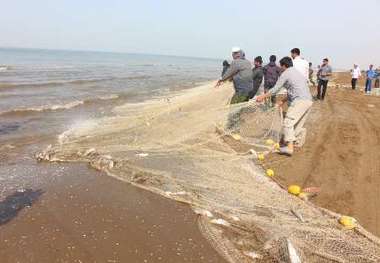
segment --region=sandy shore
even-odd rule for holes
[[[0,225],[0,257],[2,263],[25,262],[225,262],[203,237],[197,226],[197,217],[188,206],[161,197],[121,182],[90,169],[84,165],[60,165],[67,171],[38,190],[43,192],[31,207],[22,209],[18,214],[11,217],[9,222]],[[0,212],[4,213],[4,203],[2,203]]]
[[[34,154],[56,139],[55,137],[31,135],[22,139],[13,139],[3,140],[0,149],[0,263],[59,262],[224,262],[223,258],[215,251],[201,233],[198,227],[198,218],[188,206],[134,187],[96,171],[83,164],[45,163],[37,163]]]
[[[315,102],[308,126],[308,137],[305,146],[294,155],[292,159],[273,155],[265,162],[265,166],[275,169],[281,182],[285,186],[292,184],[297,184],[303,187],[321,187],[321,192],[313,201],[317,204],[333,211],[355,217],[363,226],[376,235],[380,237],[380,213],[378,208],[380,204],[379,196],[380,174],[379,162],[380,156],[378,149],[380,142],[380,113],[379,109],[380,97],[366,96],[360,91],[351,91],[350,74],[337,74],[333,81],[338,84],[339,88],[334,84],[330,85],[325,102]],[[359,84],[361,89],[364,83],[363,78]]]

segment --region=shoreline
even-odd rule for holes
[[[42,163],[38,169],[43,170],[52,166],[59,170],[59,174],[46,174],[49,178],[45,184],[33,189],[34,192],[41,191],[41,196],[29,207],[23,209],[6,223],[0,225],[0,241],[1,245],[0,256],[3,263],[24,262],[52,262],[58,260],[65,262],[183,262],[224,262],[223,258],[215,251],[201,233],[198,227],[198,217],[189,206],[176,202],[112,178],[83,164],[58,163],[60,164]]]
[[[51,262],[59,258],[64,262],[146,262],[226,262],[202,234],[198,226],[199,218],[188,205],[177,202],[113,178],[84,164],[75,163],[37,163],[34,154],[56,140],[58,136],[51,134],[27,135],[22,133],[12,136],[4,129],[4,144],[0,149],[1,174],[0,179],[4,187],[0,193],[0,204],[17,193],[29,192],[42,193],[29,207],[22,204],[16,204],[22,210],[9,212],[9,208],[5,202],[0,210],[1,215],[10,220],[0,225],[0,256],[2,262]],[[64,111],[42,112],[38,119],[74,114],[71,108],[68,113]],[[113,234],[108,236],[102,235],[103,241],[92,232],[107,227],[112,230],[105,230]],[[106,222],[117,222],[118,227],[114,227]],[[178,87],[169,96],[177,96]],[[80,225],[77,218],[82,218]],[[111,110],[108,115],[114,115]],[[91,235],[92,241],[87,241]],[[190,88],[185,86],[183,91]],[[87,213],[82,212],[93,209]],[[39,241],[35,242],[37,236]]]

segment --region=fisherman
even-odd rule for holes
[[[296,69],[307,79],[309,78],[309,63],[304,59],[300,57],[301,52],[299,48],[294,48],[289,52],[291,52],[291,56],[293,60],[293,67]]]
[[[356,89],[356,85],[358,80],[361,76],[361,71],[359,67],[357,66],[359,65],[354,64],[354,68],[351,71],[352,81],[351,79],[352,90],[355,90]]]
[[[252,70],[253,88],[249,95],[249,98],[252,99],[257,93],[262,83],[264,75],[262,65],[263,61],[261,56],[259,56],[254,59],[254,67]]]
[[[375,81],[374,88],[379,89],[380,87],[380,71],[379,67],[376,71],[375,69],[376,75]]]
[[[227,70],[230,66],[229,62],[226,60],[224,60],[222,64],[223,67],[221,76],[223,76]]]
[[[275,55],[271,55],[269,59],[270,62],[263,68],[264,74],[264,86],[265,92],[266,92],[273,88],[275,85],[277,81],[280,76],[282,71],[280,67],[276,65],[276,59],[277,59]]]
[[[270,62],[264,67],[264,89],[265,93],[267,92],[274,87],[280,76],[282,71],[280,67],[276,65],[276,59],[277,59],[275,55],[271,55],[269,59]],[[275,103],[275,96],[272,96],[271,101],[274,106]]]
[[[249,96],[252,91],[253,87],[252,69],[252,65],[248,60],[244,59],[244,53],[239,47],[234,47],[232,50],[232,54],[233,60],[230,65],[230,66],[217,83],[216,86],[217,88],[222,83],[232,78],[235,91],[235,93],[232,98],[230,103],[233,104],[245,102],[249,100]]]
[[[310,61],[309,66],[309,81],[313,86],[314,88],[316,85],[313,79],[314,71],[312,67],[312,63]]]
[[[369,65],[369,68],[366,73],[366,78],[365,93],[367,94],[371,94],[372,85],[372,81],[376,78],[376,74],[377,75],[375,70],[373,70],[373,64]]]
[[[317,83],[318,83],[320,79],[321,67],[319,64],[317,67],[317,74],[316,75],[317,79]]]
[[[330,76],[332,75],[332,69],[330,65],[329,66],[329,62],[328,58],[324,58],[326,59],[323,59],[323,62],[319,71],[319,79],[317,89],[318,90],[317,99],[322,100],[324,100],[326,93]]]
[[[288,108],[287,113],[282,125],[283,133],[283,144],[280,148],[280,154],[291,156],[294,151],[294,146],[295,142],[299,147],[303,144],[306,134],[306,130],[303,126],[307,118],[312,105],[312,97],[308,86],[307,79],[297,69],[293,67],[293,60],[289,57],[285,57],[280,60],[280,65],[283,71],[276,85],[268,92],[255,98],[257,102],[261,102],[270,96],[275,95],[284,87],[287,91],[287,100],[289,108]]]

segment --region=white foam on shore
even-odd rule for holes
[[[19,108],[13,109],[8,111],[0,112],[0,115],[4,115],[8,114],[17,113],[40,112],[51,111],[66,110],[74,108],[87,103],[93,103],[97,101],[98,100],[104,101],[105,100],[111,100],[118,99],[119,95],[115,94],[111,94],[111,95],[100,96],[92,99],[84,100],[77,100],[62,104],[46,105],[39,106],[26,108]]]

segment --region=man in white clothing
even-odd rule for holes
[[[358,80],[361,76],[361,71],[359,67],[357,66],[359,65],[354,64],[354,68],[351,71],[352,79],[351,83],[352,85],[352,89],[354,90],[356,89],[356,85]]]
[[[304,59],[300,57],[300,53],[301,53],[299,48],[295,48],[291,50],[291,56],[293,60],[293,67],[299,71],[308,81],[309,78],[309,62]]]

